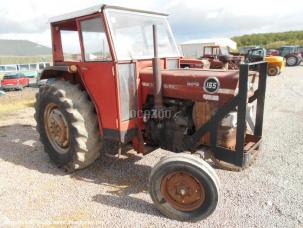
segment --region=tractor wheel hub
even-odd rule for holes
[[[67,152],[69,148],[69,143],[70,139],[69,134],[69,130],[67,122],[63,114],[58,107],[54,104],[50,104],[46,107],[44,116],[46,133],[50,142],[56,151],[62,154]]]
[[[173,207],[178,210],[185,211],[191,211],[196,209],[200,207],[203,203],[205,199],[205,193],[204,188],[200,182],[194,177],[190,174],[185,172],[175,172],[169,175],[168,175],[162,179],[161,186],[161,192],[167,202]]]

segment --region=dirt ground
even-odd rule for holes
[[[44,151],[35,128],[35,123],[33,117],[33,108],[29,107],[17,111],[0,119],[0,224],[21,225],[48,225],[55,224],[64,226],[77,225],[120,227],[259,227],[303,227],[303,221],[303,152],[303,66],[289,67],[281,76],[269,78],[267,93],[264,126],[264,140],[262,152],[254,166],[240,173],[216,169],[221,181],[222,198],[215,212],[206,220],[195,223],[178,222],[166,218],[159,213],[154,206],[147,191],[147,182],[150,171],[160,158],[169,152],[158,150],[146,156],[134,155],[120,160],[110,159],[106,161],[99,160],[87,169],[71,174],[67,174],[57,168],[52,164]]]

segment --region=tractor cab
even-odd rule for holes
[[[203,58],[205,58],[209,60],[210,64],[210,69],[226,69],[235,70],[239,69],[239,65],[242,60],[241,56],[234,56],[230,54],[228,48],[225,46],[212,45],[210,46],[204,46],[203,51]]]
[[[262,48],[252,48],[254,49],[250,49],[247,54],[245,58],[246,58],[246,61],[251,62],[253,62],[264,61],[266,56],[266,49]]]
[[[203,58],[218,58],[220,56],[225,56],[230,55],[229,52],[228,48],[224,46],[220,46],[217,45],[213,46],[204,46],[203,51]]]

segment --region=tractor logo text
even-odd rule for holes
[[[210,94],[214,94],[214,93],[218,92],[219,88],[220,88],[220,84],[218,79],[215,77],[211,77],[207,78],[204,82],[204,86],[203,84],[204,91]]]

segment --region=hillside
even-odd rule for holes
[[[0,38],[0,56],[33,56],[50,55],[51,53],[51,48],[46,47],[30,41],[26,40],[1,40]]]
[[[248,35],[236,36],[231,39],[237,42],[238,47],[245,46],[256,45],[263,46],[266,48],[275,48],[279,47],[283,45],[299,45],[303,46],[303,31],[288,31],[290,32],[269,33],[252,34]]]

